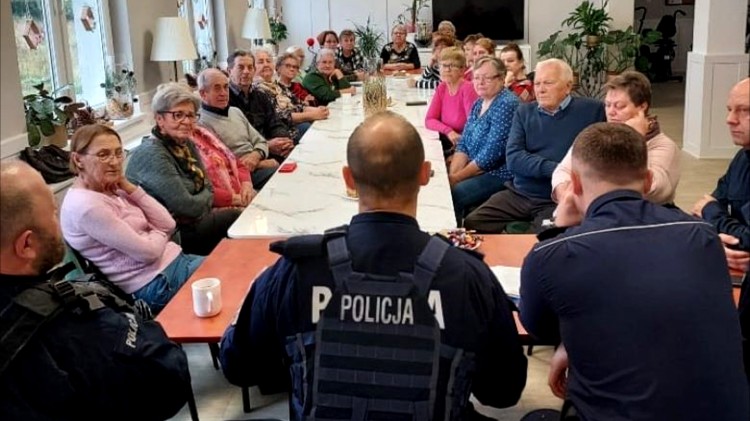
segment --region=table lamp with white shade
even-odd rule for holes
[[[253,41],[255,46],[262,46],[264,40],[271,39],[271,33],[268,15],[265,9],[259,8],[249,8],[246,13],[242,29],[242,37]]]
[[[157,21],[151,52],[151,61],[173,61],[175,81],[178,81],[177,61],[188,60],[194,60],[198,58],[197,52],[186,20],[180,17],[160,17]]]

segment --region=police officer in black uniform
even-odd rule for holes
[[[40,174],[21,161],[0,165],[0,297],[0,418],[7,420],[161,420],[174,416],[187,401],[190,391],[190,378],[185,354],[178,346],[168,340],[163,330],[156,322],[144,320],[125,302],[107,294],[105,290],[93,295],[91,284],[72,287],[70,282],[50,283],[47,272],[64,256],[64,247],[58,223],[55,200]]]
[[[370,117],[354,131],[349,140],[343,176],[348,187],[359,193],[359,211],[349,226],[331,230],[324,235],[298,237],[271,245],[282,257],[254,283],[234,325],[229,327],[221,342],[221,364],[228,381],[238,385],[258,385],[264,394],[290,389],[290,419],[415,419],[420,420],[481,419],[468,400],[471,393],[484,405],[504,408],[516,404],[525,385],[527,366],[506,294],[480,256],[454,248],[420,230],[415,218],[419,188],[430,180],[430,163],[425,161],[421,139],[414,127],[399,115],[386,112]]]
[[[521,320],[528,331],[540,339],[563,340],[552,359],[549,382],[554,394],[573,403],[580,420],[702,420],[745,421],[750,419],[747,384],[742,371],[740,328],[731,295],[731,284],[721,243],[713,227],[676,209],[649,203],[642,195],[650,190],[652,176],[647,167],[647,145],[643,137],[627,125],[616,123],[596,123],[581,131],[572,148],[571,188],[561,199],[554,223],[569,228],[561,235],[538,243],[526,257],[521,274]]]

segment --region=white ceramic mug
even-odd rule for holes
[[[350,105],[352,102],[352,94],[350,93],[343,93],[341,94],[342,104],[345,105]]]
[[[193,306],[195,314],[199,317],[211,317],[216,315],[222,310],[221,289],[221,281],[217,278],[205,278],[194,281],[191,286],[193,297]]]

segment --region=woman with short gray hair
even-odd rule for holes
[[[355,93],[356,89],[345,79],[343,74],[340,69],[336,69],[336,60],[334,50],[323,48],[318,53],[316,59],[316,68],[307,74],[303,80],[302,84],[316,99],[319,105],[326,105],[340,97],[342,93]]]
[[[413,43],[406,41],[406,36],[407,32],[404,25],[399,24],[393,27],[392,34],[392,41],[383,47],[381,53],[381,58],[383,62],[385,70],[406,70],[419,69],[421,65],[417,49]]]
[[[515,112],[519,104],[518,97],[504,87],[506,70],[502,62],[492,56],[478,58],[474,65],[473,87],[479,97],[471,109],[449,168],[449,179],[458,226],[462,226],[463,219],[468,211],[480,205],[495,193],[505,188],[505,183],[512,179],[512,173],[508,170],[506,160],[506,146]]]
[[[171,82],[160,85],[152,100],[155,124],[151,132],[133,152],[126,169],[126,176],[133,183],[140,186],[167,208],[176,221],[183,248],[188,254],[208,255],[226,235],[228,229],[242,211],[235,208],[214,208],[214,187],[198,150],[193,142],[201,102],[186,85]]]

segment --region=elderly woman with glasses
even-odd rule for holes
[[[203,257],[184,254],[180,246],[171,240],[176,226],[174,219],[164,207],[141,188],[128,181],[123,174],[124,153],[121,140],[117,132],[106,126],[94,124],[79,128],[72,137],[70,168],[78,176],[66,195],[61,208],[61,225],[64,237],[69,245],[97,267],[108,279],[124,291],[146,301],[156,314],[161,310],[201,263]]]
[[[174,82],[160,85],[151,103],[156,124],[153,128],[150,136],[144,138],[140,146],[134,150],[126,168],[126,175],[130,181],[140,186],[167,208],[177,222],[183,247],[189,253],[207,255],[226,235],[228,229],[240,214],[242,209],[232,208],[214,208],[214,188],[199,153],[193,141],[200,102],[197,96],[183,86]]]
[[[413,43],[406,41],[406,29],[404,25],[398,24],[392,29],[392,41],[383,47],[381,53],[381,58],[383,62],[385,70],[406,70],[419,69],[421,66],[417,48]]]
[[[334,50],[323,48],[318,53],[316,59],[316,69],[308,73],[301,84],[315,97],[319,105],[326,105],[340,97],[342,93],[350,93],[354,94],[356,91],[345,78],[341,70],[335,68],[336,60]]]
[[[495,193],[503,189],[505,183],[513,177],[506,165],[506,145],[514,114],[519,104],[518,97],[504,87],[506,68],[496,57],[488,56],[479,58],[474,65],[473,87],[480,98],[473,105],[449,168],[449,178],[457,221],[460,227],[467,211],[482,203]]]
[[[451,47],[443,50],[440,56],[439,65],[441,69],[440,76],[442,82],[437,87],[427,112],[425,120],[425,125],[428,129],[438,131],[445,155],[450,156],[459,140],[464,129],[469,114],[478,96],[471,82],[465,81],[463,77],[466,66],[466,58],[460,49],[455,47]]]
[[[260,79],[256,82],[256,86],[268,95],[274,105],[276,112],[289,129],[296,144],[314,121],[328,118],[329,112],[325,106],[311,107],[304,104],[293,92],[293,85],[298,84],[294,79],[299,69],[299,61],[295,55],[288,53],[284,53],[277,58],[276,65],[276,71],[277,79],[274,79],[272,72],[259,72]]]

